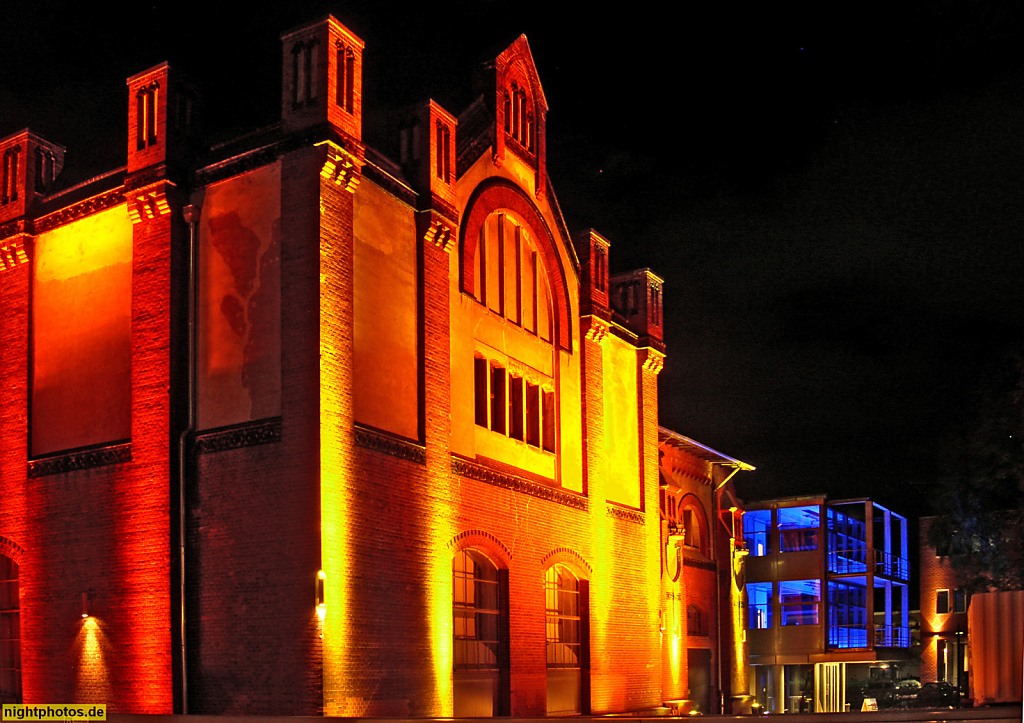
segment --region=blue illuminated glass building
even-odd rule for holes
[[[850,703],[860,709],[859,683],[869,677],[871,668],[906,659],[910,645],[908,595],[909,568],[906,518],[868,499],[831,501],[822,495],[771,500],[747,504],[744,516],[744,538],[747,554],[745,592],[747,639],[751,665],[751,689],[760,705],[771,712],[840,712]]]

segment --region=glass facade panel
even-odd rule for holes
[[[772,582],[764,583],[750,583],[746,585],[748,618],[748,629],[767,629],[772,627]]]
[[[751,556],[763,556],[770,553],[771,510],[757,510],[746,512],[743,516],[744,539],[746,548]]]
[[[821,584],[819,580],[801,580],[797,581],[783,581],[779,583],[781,626],[810,625],[817,625],[819,621],[819,615]]]
[[[781,508],[777,511],[778,517],[778,527],[780,534],[780,548],[782,552],[809,551],[818,550],[818,537],[820,522],[820,506],[813,505],[789,508]]]

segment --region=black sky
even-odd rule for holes
[[[666,279],[666,329],[669,357],[661,377],[661,424],[759,467],[740,482],[747,499],[821,491],[840,497],[871,495],[913,517],[924,510],[945,446],[966,417],[964,389],[1007,339],[1020,339],[1024,212],[1024,13],[1016,3],[933,0],[881,4],[637,4],[595,13],[593,4],[454,0],[416,5],[391,1],[266,3],[157,1],[124,6],[40,1],[4,7],[5,40],[0,46],[0,137],[27,126],[68,147],[68,182],[123,165],[126,128],[125,77],[165,60],[192,76],[203,92],[210,140],[275,121],[279,112],[280,33],[330,11],[366,41],[364,89],[369,119],[430,96],[458,114],[471,99],[471,68],[526,32],[549,100],[548,157],[554,190],[571,229],[594,227],[612,241],[612,271],[647,266]]]

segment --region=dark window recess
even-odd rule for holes
[[[963,613],[967,611],[968,603],[968,597],[966,591],[963,589],[957,589],[954,593],[954,613]]]
[[[540,448],[541,440],[540,409],[540,391],[538,386],[533,384],[528,383],[526,391],[527,425],[527,443]]]
[[[509,435],[513,438],[519,440],[524,440],[524,398],[523,379],[514,376],[510,378],[509,391],[509,412],[510,428]]]
[[[488,427],[488,398],[487,361],[479,357],[474,357],[475,409],[475,423],[480,426]]]
[[[505,370],[497,366],[492,366],[491,371],[491,429],[496,432],[505,433],[506,429],[505,410],[506,404],[506,391]]]
[[[555,402],[554,393],[550,391],[542,391],[542,398],[543,446],[544,451],[555,452]]]
[[[940,614],[945,614],[950,612],[949,590],[938,590],[936,594],[936,612]]]

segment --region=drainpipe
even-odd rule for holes
[[[722,643],[721,579],[719,561],[719,550],[717,541],[718,533],[718,528],[721,523],[720,514],[720,499],[721,491],[728,482],[741,470],[737,465],[728,476],[716,486],[713,492],[714,514],[714,523],[712,529],[712,544],[715,556],[716,582],[715,590],[716,594],[717,662],[717,681],[719,705],[719,713],[724,715],[724,693],[722,683]],[[729,562],[730,568],[728,574],[732,575],[732,562],[730,558]]]
[[[196,403],[195,397],[196,317],[196,228],[200,210],[190,204],[183,208],[183,216],[189,228],[189,242],[187,306],[187,379],[186,383],[187,413],[186,425],[179,436],[178,445],[179,495],[179,546],[181,679],[181,715],[188,715],[188,679],[186,639],[186,495],[188,444],[195,429]]]

